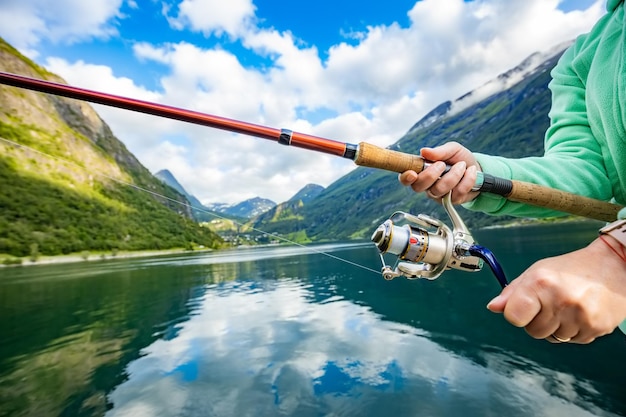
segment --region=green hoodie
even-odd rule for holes
[[[553,79],[549,86],[552,93],[552,105],[549,115],[551,122],[545,136],[545,152],[543,157],[534,157],[511,159],[481,154],[475,154],[484,172],[500,177],[539,184],[606,201],[611,200],[621,204],[626,204],[626,33],[623,28],[626,23],[623,0],[607,0],[608,13],[598,21],[589,33],[578,37],[574,43],[563,55],[551,74]],[[544,217],[564,214],[548,210],[512,202],[500,197],[483,193],[464,207],[496,215],[505,214],[527,217]],[[626,208],[619,212],[619,218],[626,218]],[[626,320],[618,327],[626,334]]]
[[[552,93],[551,124],[545,136],[545,156],[515,159],[475,154],[484,172],[500,177],[539,184],[606,201],[612,200],[622,204],[626,204],[626,103],[626,33],[622,29],[626,22],[622,0],[609,0],[607,5],[608,13],[598,21],[590,32],[577,38],[575,42],[564,54],[551,74],[553,79],[549,86]],[[558,212],[512,202],[500,197],[485,193],[464,206],[470,209],[496,215],[506,214],[522,217],[544,217],[564,215]]]

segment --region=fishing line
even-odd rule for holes
[[[244,224],[210,211],[191,206],[190,204],[182,202],[153,191],[144,188],[132,183],[127,182],[98,171],[92,171],[72,161],[56,156],[47,153],[33,148],[26,145],[15,142],[0,136],[0,140],[13,146],[29,150],[51,159],[59,161],[76,167],[90,174],[94,174],[101,177],[106,178],[112,181],[161,198],[174,203],[188,208],[192,210],[196,210],[220,219],[231,221],[238,226],[244,226]],[[305,249],[308,251],[328,257],[359,268],[378,274],[381,272],[368,267],[314,248],[296,242],[284,237],[275,234],[269,233],[254,227],[249,228],[256,232],[268,235],[282,241]]]

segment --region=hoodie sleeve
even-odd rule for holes
[[[594,136],[590,127],[585,98],[585,83],[587,74],[580,60],[586,56],[579,51],[586,39],[583,35],[565,52],[552,72],[552,80],[549,86],[552,93],[552,106],[549,114],[551,122],[545,136],[545,156],[513,159],[482,154],[475,155],[484,172],[495,176],[537,184],[570,192],[606,201],[612,197],[611,185],[605,170],[601,147]],[[564,215],[559,212],[508,201],[501,197],[483,193],[471,202],[464,204],[466,208],[495,215],[511,215],[521,217],[546,217]]]

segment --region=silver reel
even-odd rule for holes
[[[452,268],[471,272],[481,270],[483,263],[482,259],[469,253],[469,249],[475,242],[470,233],[451,203],[450,193],[442,199],[443,205],[453,224],[453,231],[442,222],[424,214],[414,215],[402,212],[396,212],[387,220],[376,229],[371,238],[378,248],[383,266],[382,271],[383,277],[388,280],[401,276],[411,279],[425,278],[431,280],[438,278],[445,270]],[[394,267],[387,265],[383,256],[386,252],[398,256]]]

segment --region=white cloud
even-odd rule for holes
[[[184,0],[177,6],[177,14],[174,16],[168,16],[168,20],[173,27],[180,30],[187,28],[209,35],[214,34],[220,35],[225,33],[231,36],[237,36],[247,29],[251,21],[254,16],[255,8],[251,0],[229,0],[227,4],[221,0]]]
[[[153,148],[160,142],[176,131],[178,122],[105,106],[95,105],[97,112],[111,127],[115,135],[122,140],[145,166],[146,151],[153,152]],[[47,60],[46,67],[51,71],[64,77],[70,84],[116,95],[154,102],[162,101],[161,95],[137,85],[129,78],[115,76],[112,69],[108,66],[89,64],[82,61],[71,63],[59,58],[51,58]]]
[[[2,36],[15,47],[32,56],[38,54],[36,47],[42,38],[54,42],[67,44],[94,37],[101,38],[107,38],[117,33],[116,23],[122,16],[119,10],[124,0],[55,0],[52,5],[49,0],[2,0],[0,4],[0,26],[2,30]]]
[[[56,58],[49,58],[47,61],[47,67],[52,69],[60,74],[67,73],[71,73],[73,82],[82,85],[88,85],[93,89],[107,92],[107,93],[125,96],[150,101],[159,101],[159,93],[153,92],[139,86],[135,85],[134,81],[126,77],[117,77],[113,74],[113,70],[107,66],[90,64],[83,61],[77,61],[71,64],[62,59]]]
[[[301,132],[353,143],[364,141],[383,146],[393,143],[427,112],[445,100],[455,99],[518,64],[533,52],[547,49],[588,30],[604,11],[604,1],[598,0],[588,10],[565,13],[558,9],[558,0],[486,0],[470,2],[459,0],[422,0],[407,12],[411,23],[407,28],[395,24],[369,27],[365,32],[352,34],[350,43],[338,43],[325,52],[313,46],[305,46],[290,33],[255,27],[255,8],[250,0],[241,0],[225,3],[211,0],[184,0],[169,10],[170,21],[178,29],[205,33],[226,34],[263,60],[265,68],[253,68],[228,50],[228,41],[212,49],[184,42],[154,45],[140,39],[134,46],[135,56],[142,66],[155,62],[166,69],[159,78],[159,91],[150,91],[130,79],[117,76],[115,69],[52,58],[47,61],[47,67],[76,85],[186,108],[277,128],[284,127]],[[235,203],[249,197],[260,196],[280,202],[288,199],[303,186],[312,182],[326,186],[355,166],[351,162],[312,152],[282,147],[267,141],[114,109],[98,108],[99,112],[134,154],[153,172],[165,168],[170,169],[185,188],[202,200]],[[54,21],[33,12],[22,16],[30,16],[28,45],[34,45],[43,28],[52,28]],[[114,21],[119,12],[112,8],[97,7],[89,21],[97,21],[96,28]],[[32,11],[41,0],[24,1]],[[317,119],[307,119],[307,114],[318,114]],[[75,22],[67,27],[81,28],[81,24]],[[90,32],[76,29],[76,36]]]

